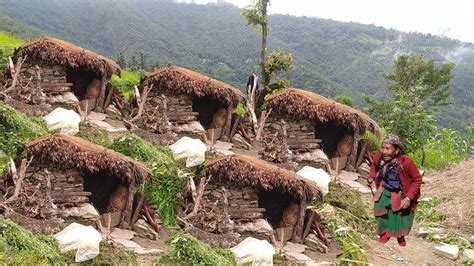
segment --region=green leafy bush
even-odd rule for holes
[[[352,97],[347,95],[339,95],[341,96],[336,96],[332,99],[335,101],[346,105],[350,107],[353,107],[354,105],[354,101]]]
[[[447,218],[445,214],[433,209],[435,207],[442,203],[442,200],[436,197],[432,198],[429,198],[422,200],[418,203],[417,210],[415,213],[415,216],[418,220],[420,224],[426,224],[429,226],[434,226],[438,225],[444,221]]]
[[[151,184],[144,184],[143,191],[152,204],[156,207],[162,220],[166,225],[171,226],[176,225],[176,218],[174,212],[174,208],[176,201],[176,194],[181,191],[183,186],[187,179],[187,174],[179,169],[184,168],[181,162],[174,161],[171,151],[167,148],[153,145],[137,136],[133,134],[127,134],[113,141],[111,148],[112,149],[141,162],[150,167],[155,178],[155,182]]]
[[[0,70],[4,68],[7,62],[9,57],[13,54],[14,50],[19,47],[23,44],[23,40],[21,40],[5,33],[4,32],[0,32]]]
[[[165,242],[170,248],[170,250],[160,258],[160,263],[169,264],[167,263],[187,265],[236,265],[234,254],[231,251],[217,248],[212,248],[191,235],[176,231],[174,231],[170,239]]]
[[[0,262],[1,262],[7,265],[13,264],[14,265],[64,265],[65,261],[63,257],[59,252],[59,245],[57,241],[51,237],[36,235],[31,232],[0,216]]]
[[[120,74],[120,78],[119,76],[114,74],[109,82],[115,87],[116,87],[118,91],[125,99],[129,100],[132,94],[134,93],[135,87],[139,85],[141,80],[144,76],[144,73],[140,73],[125,71],[127,70],[122,70]]]
[[[437,170],[460,162],[468,157],[473,145],[472,141],[474,133],[474,127],[472,124],[469,129],[467,137],[463,136],[462,132],[460,131],[448,128],[444,128],[436,131],[434,135],[430,138],[425,146],[425,150],[426,158],[423,167],[427,169]],[[410,155],[418,165],[421,165],[423,153],[421,149]]]

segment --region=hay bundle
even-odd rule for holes
[[[168,92],[175,95],[183,94],[187,94],[193,97],[211,96],[213,100],[219,101],[226,106],[231,106],[235,107],[239,102],[245,102],[245,95],[239,90],[226,83],[210,78],[188,69],[177,67],[166,67],[158,70],[148,76],[148,82],[154,84],[155,89]]]
[[[282,218],[280,222],[280,227],[294,227],[297,225],[299,217],[300,211],[300,205],[292,201],[283,213]]]
[[[276,190],[289,195],[298,200],[305,198],[309,200],[316,196],[322,199],[322,194],[317,184],[303,179],[294,173],[284,169],[277,167],[266,162],[249,156],[241,155],[231,155],[209,163],[206,169],[206,173],[219,181],[225,182],[227,181],[239,186],[251,186],[263,191]]]
[[[115,190],[110,197],[109,204],[107,207],[107,211],[105,212],[113,212],[120,211],[120,212],[124,211],[126,206],[128,194],[128,190],[127,186],[119,185]]]
[[[152,181],[152,175],[150,170],[140,163],[121,154],[79,138],[71,136],[59,134],[60,135],[49,136],[40,138],[34,141],[28,146],[27,151],[28,156],[34,156],[36,162],[51,166],[55,165],[66,169],[71,168],[75,168],[82,172],[92,174],[100,171],[109,176],[115,177],[126,183],[130,183],[133,181],[138,184],[144,181]]]
[[[351,153],[353,146],[354,138],[352,134],[346,133],[340,140],[338,143],[336,157],[348,157]]]
[[[113,61],[107,58],[93,52],[74,45],[68,42],[50,37],[46,37],[39,39],[30,41],[23,45],[15,56],[15,58],[26,55],[29,60],[39,60],[51,65],[55,65],[57,64],[74,69],[81,67],[86,69],[96,74],[97,76],[110,78],[115,73],[120,73],[120,67]]]
[[[214,113],[211,128],[222,128],[225,126],[227,117],[227,109],[221,107]]]
[[[267,99],[267,104],[268,108],[272,108],[275,113],[282,115],[288,115],[298,120],[309,120],[321,123],[326,123],[333,120],[337,125],[343,126],[351,131],[365,132],[370,131],[380,138],[381,134],[379,126],[369,117],[364,113],[358,110],[337,102],[333,101],[322,96],[308,91],[292,88],[288,88],[272,94]]]

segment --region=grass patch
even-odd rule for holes
[[[82,122],[79,125],[79,131],[77,135],[76,133],[76,136],[91,142],[98,145],[108,148],[112,145],[113,141],[105,130],[98,128],[90,126]]]
[[[191,235],[176,231],[172,233],[172,237],[165,242],[171,249],[160,258],[160,264],[171,264],[194,265],[235,265],[236,263],[234,254],[229,250],[216,248],[212,248]]]
[[[174,161],[170,148],[165,147],[155,146],[133,134],[129,133],[122,136],[113,141],[111,148],[112,149],[141,162],[148,166],[152,171],[156,181],[152,184],[144,184],[143,190],[145,195],[157,209],[162,220],[167,226],[176,226],[176,219],[174,209],[177,193],[181,191],[183,186],[188,179],[189,174],[181,170],[184,168],[184,161]]]
[[[145,73],[130,72],[125,70],[122,70],[120,74],[120,78],[119,76],[114,74],[109,82],[114,86],[116,87],[118,91],[125,99],[129,100],[131,96],[134,92],[134,87],[139,85],[141,80],[145,75]]]
[[[2,172],[6,164],[11,158],[15,158],[20,153],[21,153],[29,142],[37,137],[47,134],[47,126],[45,121],[41,118],[29,117],[13,108],[8,105],[0,104],[0,150],[4,152],[6,156],[0,157],[0,172]]]
[[[59,253],[59,243],[53,238],[40,235],[36,235],[31,232],[0,216],[0,262],[7,265],[13,264],[14,265],[65,265],[65,258]]]
[[[2,70],[5,66],[7,62],[9,57],[13,54],[14,50],[19,47],[24,43],[24,41],[20,39],[10,35],[4,32],[0,32],[0,70]]]
[[[446,215],[439,211],[432,209],[442,203],[442,200],[436,197],[432,197],[434,198],[429,198],[419,201],[415,215],[416,219],[418,220],[420,224],[425,224],[428,226],[436,226],[442,223],[447,218]]]

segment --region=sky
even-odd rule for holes
[[[274,14],[287,14],[299,16],[307,16],[331,19],[347,22],[357,22],[365,24],[373,24],[387,28],[392,28],[407,32],[418,32],[435,34],[461,40],[461,41],[474,43],[474,0],[468,0],[354,0],[271,0],[271,4],[269,8],[269,13]],[[248,5],[252,1],[248,0],[224,0],[241,7]],[[218,0],[194,0],[195,3],[202,4],[210,2],[215,2]]]

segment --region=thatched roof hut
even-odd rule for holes
[[[51,164],[58,165],[65,168],[75,168],[83,172],[92,173],[101,172],[109,176],[113,176],[127,183],[134,183],[139,184],[146,181],[151,181],[153,177],[149,169],[141,163],[121,154],[77,137],[60,134],[59,135],[49,136],[40,138],[30,143],[27,149],[27,153],[29,157],[33,156],[36,162],[44,164]]]
[[[245,98],[244,94],[238,89],[230,85],[188,69],[180,67],[173,66],[159,69],[148,76],[149,81],[154,84],[156,89],[169,92],[173,94],[187,94],[193,97],[197,97],[198,98],[206,96],[210,96],[213,100],[218,101],[227,106],[231,106],[235,107],[239,102],[243,102]]]
[[[26,181],[32,184],[41,184],[41,188],[49,187],[55,193],[51,194],[55,202],[67,206],[72,206],[89,201],[101,213],[109,213],[118,212],[122,214],[121,222],[126,226],[131,225],[133,209],[137,202],[136,193],[140,184],[144,182],[152,182],[153,178],[151,171],[144,165],[119,153],[102,147],[77,137],[62,134],[38,138],[27,146],[27,156],[33,158],[32,164],[27,169]]]
[[[15,56],[26,56],[35,61],[40,61],[50,65],[61,65],[66,68],[77,68],[82,67],[94,73],[98,76],[110,78],[114,73],[117,74],[120,72],[120,67],[114,61],[89,50],[77,46],[65,41],[51,37],[43,37],[45,38],[35,39],[28,42],[23,45]]]
[[[9,93],[12,98],[22,103],[35,106],[47,104],[54,106],[86,110],[94,110],[102,113],[111,101],[113,87],[108,86],[108,81],[113,74],[119,74],[121,70],[118,64],[112,60],[86,49],[77,46],[65,41],[50,37],[45,37],[27,42],[14,53],[14,63],[19,62],[20,57],[24,60],[17,79],[17,88],[23,88]],[[5,76],[13,80],[13,74],[9,68],[5,68]]]
[[[206,175],[219,185],[224,186],[233,186],[242,189],[249,187],[255,188],[258,192],[258,208],[264,208],[264,218],[268,220],[275,228],[289,226],[294,226],[295,229],[293,235],[294,239],[303,239],[303,229],[305,221],[306,209],[313,198],[322,199],[322,192],[316,183],[304,179],[295,173],[282,169],[267,162],[245,155],[231,155],[213,161],[207,164],[206,171]]]
[[[149,75],[142,85],[142,88],[154,86],[147,97],[154,99],[146,101],[152,104],[155,110],[161,108],[160,112],[165,114],[174,125],[181,125],[198,121],[206,131],[208,135],[208,139],[222,139],[227,140],[231,138],[231,129],[237,120],[237,116],[234,111],[239,102],[245,102],[245,95],[238,89],[230,85],[188,69],[173,66],[159,69]]]
[[[269,95],[266,99],[267,109],[272,109],[272,114],[268,121],[275,122],[284,119],[288,132],[288,144],[291,150],[295,151],[292,147],[298,150],[308,150],[308,147],[317,148],[321,148],[329,158],[337,158],[338,161],[333,161],[338,167],[343,164],[342,169],[347,164],[357,168],[365,154],[365,150],[367,145],[363,139],[366,132],[373,132],[379,139],[381,136],[381,131],[377,123],[366,114],[356,109],[334,101],[312,92],[294,88],[287,88]]]
[[[352,131],[365,132],[369,130],[380,137],[380,128],[375,121],[371,119],[368,115],[356,109],[334,101],[315,93],[301,89],[291,88],[287,88],[272,94],[267,97],[267,103],[268,107],[273,109],[274,112],[282,114],[290,114],[297,119],[302,120],[311,120],[318,123],[325,123],[329,121],[333,121],[338,125],[343,126]]]

